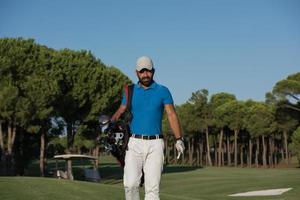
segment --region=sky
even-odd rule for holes
[[[152,58],[156,70],[155,80],[159,83],[168,87],[173,95],[175,104],[179,105],[187,101],[195,91],[205,88],[212,94],[223,92],[234,94],[240,100],[251,99],[264,102],[266,92],[272,91],[273,86],[279,81],[284,79],[289,75],[300,71],[300,0],[126,0],[25,0],[0,0],[0,38],[7,37],[14,37],[33,38],[38,43],[56,49],[89,50],[106,65],[117,67],[133,81],[136,82],[135,66],[137,58],[145,55]]]

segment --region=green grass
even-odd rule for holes
[[[300,169],[260,169],[236,168],[238,169],[230,168],[205,168],[203,169],[199,169],[182,173],[168,174],[168,173],[164,175],[161,190],[163,199],[172,199],[172,195],[174,195],[173,199],[203,199],[207,200],[224,199],[247,199],[251,200],[258,199],[256,200],[271,199],[285,199],[294,200],[299,199],[300,193]],[[280,196],[266,197],[228,197],[229,194],[244,192],[255,190],[286,188],[291,186],[294,189]]]
[[[168,200],[237,200],[295,200],[300,199],[300,168],[280,169],[230,168],[219,168],[215,167],[203,168],[175,166],[167,166],[164,171],[161,184],[161,200]],[[100,183],[93,183],[82,181],[73,181],[61,180],[53,178],[25,177],[0,177],[0,200],[30,200],[34,199],[41,200],[61,200],[66,199],[79,200],[90,199],[88,200],[98,199],[105,200],[124,199],[124,194],[122,182],[122,172],[118,165],[110,159],[105,158],[101,160],[100,172],[103,179]],[[229,197],[228,195],[234,193],[266,189],[287,188],[292,187],[293,189],[279,196],[261,197]],[[75,166],[79,169],[86,166],[86,162],[84,165]],[[143,190],[141,190],[141,199],[143,199]]]

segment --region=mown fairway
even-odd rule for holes
[[[167,166],[163,175],[161,190],[161,200],[207,200],[236,199],[263,200],[267,199],[278,200],[295,200],[300,199],[300,169],[260,169],[238,168],[216,168],[218,167],[206,168],[183,167],[177,166]],[[63,200],[67,199],[78,200],[83,200],[87,199],[92,200],[113,200],[124,199],[121,176],[121,172],[117,165],[108,163],[101,166],[100,170],[104,179],[101,183],[93,183],[82,181],[69,181],[52,178],[24,177],[0,177],[0,200],[30,200],[34,199],[47,200]],[[260,197],[228,197],[229,194],[254,190],[282,188],[287,188],[292,186],[292,190],[280,196]]]
[[[249,199],[253,200],[255,199],[259,200],[268,199],[286,199],[293,200],[300,199],[300,169],[256,169],[236,168],[238,169],[230,168],[205,168],[203,169],[199,169],[183,173],[169,174],[165,174],[162,185],[162,199],[201,199],[205,200],[228,199]],[[244,192],[255,190],[282,188],[287,188],[291,187],[294,189],[280,196],[266,197],[228,197],[229,194]]]

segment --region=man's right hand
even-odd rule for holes
[[[120,105],[119,109],[117,110],[111,118],[111,121],[117,121],[126,110],[127,107],[124,105]]]

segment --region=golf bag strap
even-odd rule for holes
[[[129,84],[131,85],[126,85],[125,87],[126,105],[127,118],[125,118],[126,120],[126,132],[124,136],[124,143],[123,150],[127,150],[130,134],[130,129],[129,125],[132,119],[131,109],[132,107],[132,100],[134,84]]]
[[[134,84],[129,84],[131,85],[126,85],[125,88],[126,101],[127,109],[130,113],[131,111],[132,104],[132,100],[133,92]]]

